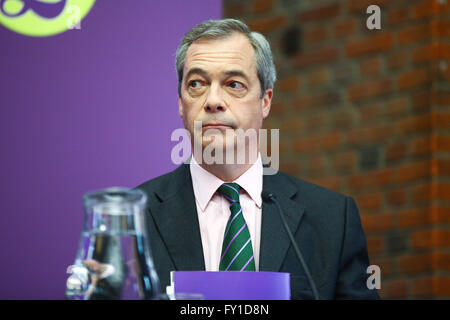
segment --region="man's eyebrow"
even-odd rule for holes
[[[187,73],[185,77],[187,79],[193,74],[199,74],[204,77],[207,78],[209,77],[209,73],[203,69],[196,67],[191,69],[187,72]],[[248,82],[249,82],[249,78],[248,77],[243,71],[237,70],[229,70],[224,72],[224,73],[227,77],[234,76],[238,76],[243,78]]]
[[[244,78],[248,83],[249,81],[249,79],[247,75],[243,72],[239,70],[230,70],[223,73],[227,76],[238,76]]]
[[[196,67],[191,69],[190,69],[187,73],[185,77],[187,79],[193,74],[198,74],[202,75],[202,76],[207,78],[208,76],[208,72],[200,68]]]

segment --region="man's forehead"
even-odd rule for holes
[[[253,58],[254,54],[254,50],[247,37],[242,34],[236,33],[224,38],[201,38],[193,42],[190,46],[186,54],[186,58],[193,58],[201,56],[210,57],[217,57],[243,59]]]
[[[191,47],[194,45],[209,45],[214,44],[218,42],[220,43],[229,42],[234,44],[238,46],[238,45],[245,46],[251,46],[251,44],[249,38],[245,35],[239,32],[233,32],[229,34],[229,35],[221,37],[207,37],[209,36],[202,37],[194,41],[191,45]]]
[[[242,34],[236,33],[225,38],[210,39],[208,38],[201,38],[191,44],[187,52],[185,60],[185,72],[189,69],[196,67],[206,66],[209,64],[217,65],[218,64],[234,65],[246,68],[253,67],[255,64],[255,59],[254,50],[247,37]]]

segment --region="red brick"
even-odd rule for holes
[[[274,0],[254,0],[253,5],[252,3],[252,8],[254,12],[258,13],[270,11],[273,8],[274,4]]]
[[[421,115],[411,116],[401,120],[399,120],[396,126],[396,130],[395,135],[401,136],[402,135],[409,135],[413,133],[424,132],[428,132],[431,128],[431,118],[429,114],[424,114],[426,115]]]
[[[430,91],[424,91],[413,96],[413,108],[414,110],[418,110],[429,109],[431,106],[431,96],[429,92]]]
[[[392,53],[388,54],[387,59],[387,66],[389,70],[400,68],[408,64],[409,60],[409,53],[408,55],[406,51],[399,51]]]
[[[420,25],[413,25],[398,31],[397,36],[397,42],[401,45],[405,45],[410,43],[417,42],[421,40],[429,38],[431,32],[428,24],[422,24]]]
[[[356,157],[355,153],[351,151],[350,151],[338,153],[337,154],[333,156],[333,164],[335,169],[339,171],[346,171],[353,170],[356,166]]]
[[[377,214],[379,213],[373,214],[361,214],[361,223],[364,229],[364,231],[368,233],[376,231],[385,231],[391,229],[393,226],[393,218],[391,213],[385,213]],[[359,202],[357,202],[359,208],[361,212],[363,211]]]
[[[433,279],[433,293],[437,296],[450,296],[450,279],[449,277],[443,278],[445,277],[438,277]]]
[[[424,253],[420,254],[414,254],[404,255],[398,258],[398,265],[399,273],[404,274],[408,274],[434,270],[433,269],[433,258],[431,253]]]
[[[416,156],[425,155],[430,153],[432,149],[431,148],[431,139],[428,137],[419,137],[417,138],[412,138],[411,141],[411,155]]]
[[[438,200],[450,200],[450,184],[448,183],[438,183],[437,186],[437,193],[435,198],[433,199]]]
[[[407,151],[407,145],[403,142],[397,142],[399,143],[394,143],[387,146],[386,147],[385,155],[386,161],[390,162],[395,160],[404,159],[406,155]]]
[[[389,50],[392,46],[392,35],[388,33],[380,33],[375,35],[363,38],[359,40],[353,41],[346,46],[346,53],[348,57],[354,57],[365,54],[377,52],[381,52]]]
[[[383,107],[382,102],[376,101],[378,102],[371,102],[371,100],[367,100],[370,102],[368,104],[360,105],[358,109],[359,109],[359,117],[362,125],[366,125],[366,122],[369,122],[380,121],[380,119],[383,115],[382,113]]]
[[[372,58],[361,62],[360,67],[360,72],[362,76],[364,76],[376,74],[380,72],[382,60],[378,57],[374,58]]]
[[[440,45],[437,43],[433,43],[431,44],[427,44],[413,50],[412,53],[412,61],[415,63],[430,62],[428,61],[439,59],[440,53]]]
[[[422,85],[428,84],[431,80],[430,74],[428,69],[422,68],[424,69],[418,69],[411,71],[406,72],[399,75],[397,85],[400,90],[404,90],[413,88],[418,87]]]
[[[450,44],[446,43],[439,43],[438,57],[436,58],[441,59],[450,59]]]
[[[278,128],[279,128],[279,125],[277,121],[273,118],[269,118],[264,121],[263,125],[265,129]],[[268,143],[270,144],[270,139]],[[284,142],[283,140],[282,142]]]
[[[254,20],[249,20],[247,24],[253,31],[255,31],[263,33],[267,33],[272,31],[283,27],[287,25],[287,20],[286,16],[282,15],[276,15],[278,16],[274,16],[252,19]]]
[[[381,207],[382,201],[382,197],[380,193],[370,193],[372,194],[367,194],[359,196],[356,201],[360,210],[364,211],[369,210],[377,210]],[[373,215],[368,215],[371,216]]]
[[[327,105],[332,105],[336,104],[339,100],[339,96],[338,92],[334,91],[327,92],[318,94],[308,95],[303,96],[295,100],[293,104],[294,108],[298,110],[303,110],[308,109],[313,107],[316,108],[320,106]]]
[[[280,100],[276,100],[276,99],[271,103],[270,114],[273,116],[279,115],[286,111],[287,109],[286,103]],[[266,119],[264,123],[268,122],[267,121],[270,117]]]
[[[296,161],[282,161],[284,162],[280,162],[280,170],[282,170],[282,171],[295,176],[298,175],[298,174],[300,167],[299,163]]]
[[[428,225],[431,220],[431,211],[427,208],[420,209],[409,209],[398,212],[398,227],[403,228],[421,226]]]
[[[280,91],[285,92],[290,92],[294,91],[298,89],[300,84],[300,77],[297,75],[290,75],[292,76],[285,77],[281,79],[278,81],[277,85]]]
[[[384,141],[388,138],[392,137],[392,130],[390,125],[386,124],[384,125],[380,125],[362,128],[350,130],[347,134],[347,139],[350,144],[361,145],[369,143]]]
[[[387,20],[389,25],[392,26],[403,24],[407,22],[409,14],[408,12],[408,8],[404,7],[400,7],[402,8],[390,8],[388,12],[388,15]]]
[[[388,192],[386,196],[387,202],[392,205],[401,205],[405,204],[407,197],[405,190],[401,189],[403,190],[396,190]]]
[[[353,124],[354,118],[353,114],[349,111],[344,111],[337,113],[333,118],[332,122],[333,124],[333,128],[338,129],[346,129],[350,128]]]
[[[308,169],[311,173],[318,172],[323,172],[326,168],[326,163],[325,158],[320,155],[312,155],[308,160]]]
[[[417,231],[413,233],[412,232],[411,238],[412,248],[417,249],[419,249],[428,248],[432,246],[432,231],[430,230],[424,230],[420,231]]]
[[[403,114],[407,112],[409,106],[409,102],[408,97],[402,96],[398,96],[393,99],[387,102],[386,105],[386,115],[390,116],[390,117]]]
[[[406,280],[402,279],[394,279],[396,280],[392,280],[388,281],[386,285],[381,287],[384,293],[385,291],[386,298],[389,299],[403,299],[407,297],[408,295],[408,283]]]
[[[308,75],[307,80],[309,85],[312,86],[319,86],[323,85],[328,82],[330,78],[330,74],[328,68],[323,67],[325,68],[318,68],[315,70],[311,70],[311,71]]]
[[[413,286],[413,295],[417,297],[418,296],[431,296],[433,293],[433,278],[428,276],[424,277],[422,277],[414,279]]]
[[[417,180],[429,178],[431,175],[431,165],[429,161],[423,161],[415,163],[400,166],[396,171],[396,181],[399,183],[408,183]]]
[[[430,24],[430,25],[432,36],[437,37],[450,37],[450,21],[438,20],[432,20]]]
[[[324,48],[318,49],[314,51],[304,53],[296,56],[292,58],[291,63],[293,67],[299,68],[312,65],[319,64],[329,63],[337,59],[338,53],[337,49],[333,47],[329,48]]]
[[[383,243],[384,245],[383,238],[384,237],[378,236],[367,236],[367,246],[369,255],[377,254],[378,253],[382,252],[384,248]]]
[[[313,115],[309,117],[307,123],[306,121],[306,126],[307,132],[311,132],[319,130],[327,126],[326,125],[326,124],[328,117],[327,117],[322,114],[316,114],[318,115]]]
[[[332,132],[330,133],[303,138],[294,142],[294,150],[298,153],[300,153],[321,150],[331,150],[335,149],[340,145],[341,139],[341,134],[338,132]]]
[[[353,102],[357,102],[361,100],[385,94],[391,92],[392,88],[391,81],[386,78],[384,79],[380,79],[367,81],[363,83],[358,83],[353,85],[348,88],[348,94],[349,100]]]
[[[431,151],[434,152],[450,152],[450,136],[446,136],[435,134],[431,136]]]
[[[303,120],[297,117],[295,117],[293,118],[282,119],[281,123],[281,127],[283,131],[286,131],[290,133],[297,133],[303,129],[304,129],[305,126]]]
[[[354,174],[348,177],[348,186],[353,189],[358,190],[364,188],[376,186],[377,187],[382,187],[392,182],[393,176],[392,169],[386,169]]]
[[[413,233],[411,237],[412,241],[412,247],[417,249],[430,248],[446,248],[450,247],[450,231],[446,230],[425,230],[421,231],[417,231]]]
[[[424,0],[412,6],[411,11],[411,17],[414,19],[419,19],[431,16],[436,14],[440,11],[441,7],[439,4],[438,0]]]
[[[366,11],[366,8],[371,5],[377,5],[381,7],[385,7],[394,1],[392,0],[349,0],[349,2],[348,7],[350,12],[364,13],[365,15]]]
[[[437,177],[441,177],[450,176],[450,160],[438,159],[433,159],[431,162],[431,172],[432,176]]]
[[[279,150],[281,154],[284,154],[288,152],[292,149],[292,142],[290,140],[286,141],[287,140],[281,140],[279,146]],[[264,128],[268,128],[270,129],[272,127],[264,125]],[[269,150],[268,148],[267,150]]]
[[[327,32],[325,27],[321,26],[320,27],[316,27],[309,29],[307,29],[304,33],[304,38],[307,44],[308,43],[315,43],[320,42],[326,39],[327,35]]]
[[[450,255],[449,253],[439,252],[434,252],[433,255],[433,265],[435,270],[444,271],[450,271]]]
[[[431,114],[431,119],[432,125],[434,129],[449,129],[450,127],[450,114],[448,111],[447,113],[441,112],[434,112],[432,113]]]
[[[433,90],[431,94],[431,100],[434,105],[439,106],[443,106],[447,107],[450,106],[450,92],[448,91],[437,90]]]
[[[416,296],[438,296],[436,297],[443,296],[450,296],[450,278],[446,277],[438,276],[432,277],[426,276],[428,277],[421,277],[414,280],[414,284],[413,293]]]
[[[341,21],[336,23],[335,28],[334,26],[335,37],[340,38],[353,34],[356,30],[356,23],[354,19],[346,19],[348,20]]]
[[[240,2],[240,3],[225,5],[224,8],[225,16],[230,17],[237,16],[241,16],[247,13],[248,11],[247,7],[245,2]]]
[[[339,3],[332,3],[332,4],[319,7],[303,11],[298,15],[297,20],[301,23],[305,23],[313,21],[327,20],[327,22],[331,19],[335,17],[339,14],[340,7]]]
[[[435,224],[442,223],[449,223],[450,221],[450,207],[431,206],[431,210],[430,221]]]
[[[412,202],[415,203],[427,203],[431,201],[432,199],[436,197],[437,193],[437,186],[433,184],[429,183],[425,183],[420,185],[413,188],[412,193]]]

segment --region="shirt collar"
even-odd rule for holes
[[[202,211],[204,211],[212,197],[217,190],[224,182],[216,176],[202,168],[195,160],[194,157],[191,157],[190,164],[190,170],[192,178],[194,193]],[[261,196],[263,180],[263,168],[260,153],[258,156],[257,161],[245,172],[233,182],[238,183],[249,195],[258,207],[261,208],[262,200]]]

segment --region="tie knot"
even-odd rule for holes
[[[218,192],[227,198],[227,200],[231,202],[232,203],[239,202],[239,190],[242,188],[236,183],[224,183],[218,188]]]

